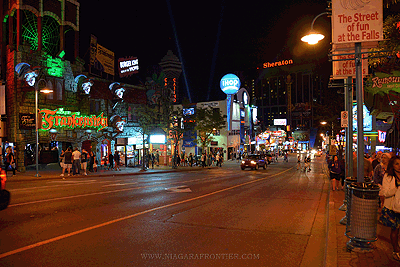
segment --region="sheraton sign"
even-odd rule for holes
[[[42,114],[41,129],[46,131],[55,128],[60,128],[65,127],[70,129],[81,128],[93,128],[99,131],[107,127],[108,127],[108,118],[103,116],[103,113],[97,116],[95,115],[82,115],[78,112],[64,111],[63,107],[55,110],[43,109],[39,111]]]

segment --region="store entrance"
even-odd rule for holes
[[[82,149],[84,149],[90,154],[92,146],[91,144],[91,140],[85,140],[87,141],[83,141],[82,144]]]

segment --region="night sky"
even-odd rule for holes
[[[91,33],[96,36],[99,44],[114,52],[116,61],[121,57],[137,56],[139,60],[140,73],[124,82],[135,84],[149,76],[153,66],[159,63],[169,49],[183,62],[186,76],[181,75],[180,89],[186,96],[186,79],[193,102],[221,99],[225,96],[219,87],[220,78],[227,73],[238,71],[254,71],[265,62],[273,62],[293,58],[297,63],[328,60],[331,36],[330,20],[327,16],[319,17],[313,28],[323,33],[326,37],[319,45],[311,47],[299,40],[310,28],[312,18],[326,10],[328,2],[319,0],[239,1],[207,0],[198,2],[169,0],[147,1],[136,1],[120,0],[116,1],[94,0],[80,1],[80,56],[88,62],[90,54],[88,50]],[[170,3],[173,19],[171,20],[168,3]]]

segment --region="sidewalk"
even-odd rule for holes
[[[328,233],[327,256],[327,266],[332,267],[367,267],[400,266],[400,262],[396,261],[392,258],[392,246],[390,242],[390,228],[382,225],[378,223],[377,230],[377,241],[373,242],[374,248],[373,252],[361,253],[347,251],[346,244],[350,239],[345,236],[346,229],[346,225],[340,224],[340,220],[345,216],[345,211],[340,211],[339,208],[343,203],[345,195],[344,191],[330,191],[329,202],[329,226]]]
[[[85,177],[87,178],[92,176],[101,177],[111,176],[130,175],[139,175],[157,173],[164,173],[186,171],[196,171],[204,169],[197,166],[190,167],[186,166],[181,166],[174,169],[170,166],[159,165],[161,166],[154,166],[154,169],[150,168],[143,171],[141,167],[120,167],[121,171],[109,170],[107,168],[103,169],[98,169],[98,171],[93,173],[87,172],[87,176],[82,175],[82,170],[80,175],[72,176],[72,169],[70,177]],[[13,182],[30,181],[34,181],[39,179],[43,180],[50,179],[62,179],[61,174],[62,170],[59,166],[55,167],[54,166],[47,168],[42,169],[39,165],[39,172],[40,177],[36,177],[36,169],[30,169],[23,173],[16,171],[16,175],[12,177],[12,172],[10,171],[7,172],[7,183]],[[68,177],[66,172],[64,178]],[[209,168],[218,168],[216,167],[206,167]],[[229,165],[230,162],[224,163]]]

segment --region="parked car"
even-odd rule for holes
[[[263,167],[265,170],[267,165],[264,155],[259,155],[253,154],[255,155],[249,154],[251,155],[247,155],[241,162],[241,169],[244,170],[245,168],[249,168],[257,170],[261,167]]]
[[[6,181],[6,171],[2,168],[0,167],[0,206],[0,210],[3,210],[7,208],[9,204],[10,200],[10,192],[5,189]]]

